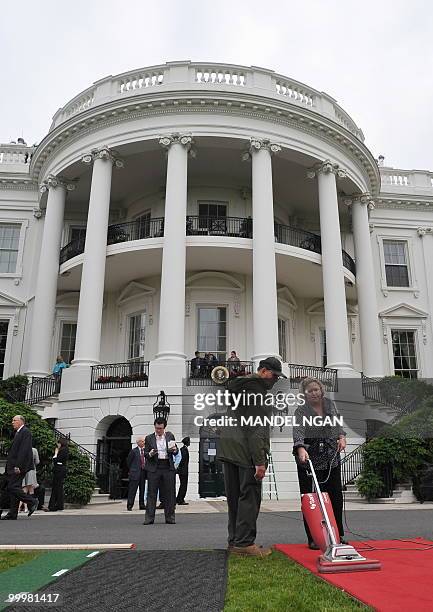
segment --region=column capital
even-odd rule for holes
[[[48,177],[44,180],[40,186],[40,192],[43,193],[47,192],[50,188],[56,188],[60,186],[64,187],[67,191],[73,191],[76,186],[74,182],[65,179],[59,176],[52,175],[48,175]]]
[[[375,208],[375,204],[370,194],[367,192],[362,194],[354,194],[349,196],[345,196],[343,200],[347,207],[351,207],[353,205],[357,204],[366,206],[368,210],[372,210]]]
[[[337,164],[332,162],[329,159],[322,162],[315,164],[307,173],[307,178],[314,178],[320,174],[333,174],[339,178],[343,178],[347,176],[346,171]]]
[[[270,139],[262,139],[254,137],[250,137],[250,145],[249,150],[250,154],[258,151],[263,149],[268,150],[271,154],[275,154],[281,151],[282,149],[281,145],[277,143],[271,142]]]
[[[433,235],[433,227],[418,227],[417,229],[417,233],[420,238],[421,238],[427,234]]]
[[[96,159],[100,159],[104,160],[111,161],[114,167],[119,168],[123,168],[125,163],[121,160],[118,154],[114,149],[110,149],[107,145],[102,147],[92,149],[89,153],[82,156],[81,161],[84,163],[89,164],[93,163]]]
[[[184,146],[189,150],[193,143],[193,139],[191,134],[170,133],[170,134],[164,135],[159,138],[159,144],[164,147],[167,148],[174,144],[180,144]]]

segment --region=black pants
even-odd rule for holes
[[[53,474],[52,489],[50,498],[48,506],[49,510],[53,511],[64,510],[64,482],[66,475],[66,469],[60,469],[55,466]]]
[[[261,495],[262,487],[261,482],[256,480],[254,476],[255,472],[255,467],[242,467],[231,463],[225,462],[223,464],[225,486],[228,508],[228,541],[229,545],[244,547],[251,545],[255,542],[257,529],[257,518],[259,513],[261,502]]]
[[[175,471],[169,468],[169,464],[160,464],[159,461],[156,471],[147,471],[148,487],[145,521],[154,521],[155,516],[158,488],[160,492],[160,500],[163,500],[164,505],[165,519],[170,521],[175,519]]]
[[[10,507],[9,514],[14,517],[17,517],[19,504],[20,501],[28,505],[28,507],[34,504],[37,498],[24,492],[22,488],[22,483],[25,473],[16,474],[10,472],[7,476],[8,480],[7,490],[10,497]]]
[[[187,491],[188,481],[188,472],[184,473],[179,473],[180,486],[177,494],[176,503],[180,503],[185,501],[185,496]]]
[[[329,468],[324,470],[316,470],[316,474],[321,491],[328,493],[331,501],[340,537],[344,536],[344,529],[342,519],[343,501],[343,497],[341,479],[341,466],[339,465],[331,469],[329,478],[327,483],[319,484],[328,477]],[[300,490],[301,494],[306,493],[311,493],[313,489],[312,477],[307,474],[306,468],[298,466],[298,477]],[[304,518],[304,525],[309,543],[313,541],[311,533]]]
[[[140,509],[143,509],[145,504],[144,499],[146,477],[146,470],[141,468],[140,474],[138,479],[129,479],[128,490],[127,507],[132,508],[134,504],[137,488],[139,489],[139,505]]]

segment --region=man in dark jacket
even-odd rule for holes
[[[139,491],[139,507],[142,511],[146,509],[144,499],[146,476],[146,462],[144,453],[145,439],[143,436],[139,436],[136,440],[137,446],[129,452],[127,459],[128,473],[129,482],[128,485],[128,489],[127,510],[132,511],[138,487]]]
[[[22,482],[27,472],[34,468],[32,446],[32,436],[30,431],[25,425],[25,419],[20,415],[15,415],[12,420],[12,426],[15,431],[15,436],[8,454],[6,466],[6,471],[8,482],[7,488],[10,498],[10,507],[9,511],[1,520],[17,520],[19,501],[27,504],[29,518],[38,507],[38,501],[35,497],[23,492]]]
[[[270,447],[269,425],[241,425],[241,417],[264,417],[270,414],[269,408],[265,405],[265,397],[280,376],[286,377],[281,370],[281,363],[276,357],[269,357],[260,361],[257,373],[228,380],[227,387],[232,395],[242,399],[235,412],[230,409],[231,414],[237,421],[237,425],[222,428],[217,458],[223,463],[225,487],[228,507],[228,549],[237,554],[263,557],[271,554],[271,549],[261,548],[255,544],[257,518],[260,510],[262,482],[266,472]]]
[[[177,505],[188,505],[188,502],[185,502],[185,497],[187,490],[188,483],[189,461],[189,452],[188,448],[190,445],[190,437],[186,437],[181,440],[183,445],[180,450],[181,454],[181,460],[178,466],[177,471],[179,476],[180,484],[176,500]]]

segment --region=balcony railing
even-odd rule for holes
[[[187,216],[186,225],[186,234],[190,236],[198,235],[199,236],[222,236],[231,237],[252,238],[252,218],[225,217],[205,216]]]
[[[234,362],[226,361],[220,361],[216,364],[208,364],[202,359],[198,360],[200,361],[192,360],[187,361],[187,386],[201,386],[218,385],[211,379],[211,372],[216,365],[225,367],[228,369],[230,378],[234,378],[238,376],[242,376],[253,373],[253,361],[247,361]]]
[[[309,365],[295,364],[288,363],[287,365],[289,369],[289,380],[292,385],[298,385],[306,378],[316,378],[322,383],[326,391],[331,392],[338,392],[338,385],[337,370],[335,369]]]
[[[109,225],[107,233],[107,245],[109,245],[136,240],[160,237],[164,236],[164,218],[155,218],[146,220],[140,219],[135,221]],[[85,246],[85,235],[71,242],[62,248],[60,252],[60,265],[74,257],[83,253]]]
[[[131,361],[122,363],[96,365],[91,367],[91,381],[90,390],[110,389],[139,387],[147,387],[149,379],[149,361]]]
[[[4,392],[4,396],[6,400],[13,403],[20,402],[32,406],[60,392],[61,382],[61,372],[58,374],[53,374],[46,377],[33,377],[29,383],[15,387]]]

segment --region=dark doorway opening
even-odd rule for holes
[[[119,417],[112,422],[108,428],[105,436],[97,441],[97,472],[98,484],[102,491],[109,493],[112,497],[119,498],[126,498],[128,487],[128,469],[126,461],[132,446],[131,444],[132,428],[128,420],[123,417]]]
[[[217,460],[217,455],[219,439],[219,433],[217,428],[209,427],[201,427],[200,432],[199,455],[199,493],[200,497],[219,497],[225,495],[225,489],[222,463]],[[221,416],[220,414],[212,415],[210,418]]]

